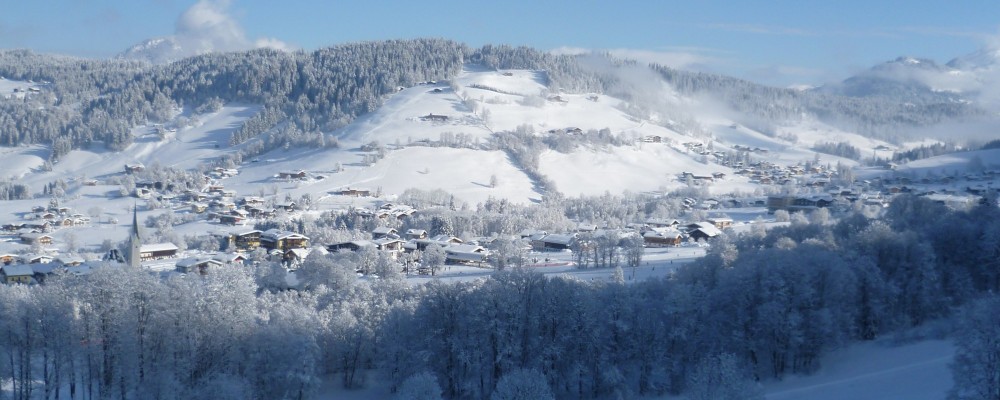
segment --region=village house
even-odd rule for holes
[[[537,251],[558,251],[569,250],[576,241],[576,234],[548,234],[536,239],[532,239],[531,246]]]
[[[24,264],[37,264],[50,263],[55,259],[53,257],[45,254],[27,254],[21,256],[21,262]]]
[[[367,189],[349,188],[345,188],[337,193],[344,196],[359,197],[371,197],[371,191]]]
[[[445,115],[438,115],[431,113],[427,115],[419,118],[424,121],[441,122],[445,122],[449,120],[449,117]]]
[[[708,240],[722,234],[722,231],[718,229],[715,225],[709,222],[700,222],[687,225],[688,231],[688,236],[693,240]]]
[[[731,227],[734,221],[730,218],[726,217],[716,217],[714,218],[707,218],[706,221],[712,223],[716,228],[721,229],[725,229]]]
[[[124,170],[126,174],[131,174],[138,173],[144,171],[145,167],[142,163],[126,163],[124,167]]]
[[[189,257],[178,261],[175,265],[176,271],[182,273],[189,273],[196,272],[203,275],[207,273],[208,269],[215,267],[220,267],[223,263],[212,258],[208,257]]]
[[[378,239],[390,237],[394,237],[398,238],[398,231],[394,228],[388,227],[379,227],[375,228],[372,232],[372,239]]]
[[[329,252],[357,251],[364,247],[375,246],[372,241],[366,240],[359,240],[355,241],[349,241],[336,243],[325,246]]]
[[[446,263],[453,264],[464,264],[477,265],[481,266],[486,259],[489,253],[487,249],[479,245],[465,244],[461,244],[457,245],[452,245],[444,248],[446,256]]]
[[[654,228],[643,233],[643,238],[644,244],[648,247],[654,247],[677,246],[681,244],[683,239],[682,233],[676,229],[672,228]]]
[[[246,259],[245,255],[238,253],[219,253],[212,257],[215,260],[220,262],[224,265],[242,265]]]
[[[309,237],[293,232],[284,231],[276,229],[269,229],[261,234],[261,247],[270,250],[277,250],[286,251],[293,248],[308,248]]]
[[[203,203],[192,203],[191,206],[191,211],[198,214],[203,213],[208,210],[208,205]]]
[[[9,265],[15,262],[19,257],[18,255],[10,253],[2,253],[4,254],[0,254],[0,264],[7,265]]]
[[[71,267],[78,266],[86,261],[82,257],[74,255],[61,255],[53,260],[53,263],[56,264]]]
[[[255,229],[246,229],[244,230],[235,231],[228,235],[229,248],[233,248],[237,251],[242,251],[246,252],[256,250],[261,244],[261,238],[262,232]]]
[[[279,179],[287,180],[298,179],[304,179],[307,177],[307,173],[303,170],[297,170],[293,171],[280,171],[278,175]]]
[[[404,233],[404,237],[408,240],[421,239],[427,239],[427,231],[422,229],[414,229],[410,228]]]
[[[394,255],[404,250],[403,246],[405,242],[398,238],[383,237],[385,238],[375,239],[371,241],[376,247],[379,250],[389,252]]]
[[[175,244],[167,242],[169,243],[165,243],[145,244],[140,246],[140,260],[142,261],[157,260],[176,257],[179,249]]]
[[[28,265],[19,264],[17,265],[5,265],[0,268],[0,274],[2,274],[4,283],[9,284],[31,284],[34,273],[32,267]]]
[[[52,236],[42,233],[24,233],[20,235],[21,242],[31,245],[35,244],[44,245],[51,245],[53,242]]]
[[[653,228],[662,228],[669,227],[676,228],[681,224],[679,220],[675,219],[663,218],[650,218],[645,221],[646,225],[647,225]]]

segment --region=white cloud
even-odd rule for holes
[[[175,25],[175,31],[174,38],[189,55],[217,52],[234,51],[265,47],[291,51],[293,47],[277,39],[271,38],[260,38],[253,40],[249,39],[237,20],[230,13],[230,0],[200,0],[180,15]]]
[[[715,64],[721,61],[718,57],[705,54],[700,51],[666,51],[620,48],[607,50],[611,54],[616,57],[635,60],[642,63],[654,63],[678,69],[691,69],[702,70],[709,69],[710,64]]]
[[[283,51],[292,51],[296,49],[295,47],[275,38],[260,38],[255,41],[255,48],[270,48]]]

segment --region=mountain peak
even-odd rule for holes
[[[165,36],[146,40],[127,49],[115,57],[121,59],[145,61],[155,64],[166,64],[183,58],[191,55],[184,48],[174,36]]]
[[[949,67],[962,70],[975,70],[994,69],[1000,62],[1000,48],[994,47],[985,47],[973,53],[953,59],[946,64]]]

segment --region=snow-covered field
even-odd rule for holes
[[[944,399],[952,384],[951,372],[948,366],[954,355],[954,344],[947,340],[928,340],[914,343],[895,346],[872,343],[856,344],[823,357],[821,370],[810,376],[789,376],[781,381],[765,382],[763,386],[768,400],[937,400]],[[356,390],[344,390],[337,383],[333,377],[322,386],[318,399],[370,400],[391,397],[387,387],[374,383],[365,388]],[[666,396],[662,399],[679,400],[685,397]]]
[[[945,340],[927,340],[920,342],[893,347],[872,343],[856,344],[828,355],[822,361],[822,367],[813,375],[788,377],[779,382],[769,382],[764,385],[768,400],[782,400],[805,399],[815,400],[840,399],[869,400],[895,399],[918,400],[935,400],[944,399],[952,384],[951,372],[948,366],[955,354],[953,342]]]

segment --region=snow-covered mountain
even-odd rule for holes
[[[964,83],[963,71],[947,66],[938,65],[934,60],[912,57],[900,57],[896,59],[880,64],[835,84],[827,85],[817,89],[823,92],[855,97],[882,97],[911,102],[943,102],[964,100],[968,88]]]
[[[187,50],[172,36],[167,36],[146,40],[127,49],[115,57],[130,60],[146,61],[155,64],[166,64],[195,54]]]
[[[975,52],[964,56],[958,57],[948,62],[946,65],[951,68],[965,71],[988,70],[996,69],[1000,62],[1000,49],[993,47],[986,47]]]
[[[934,102],[973,102],[995,109],[998,99],[991,88],[1000,83],[1000,49],[993,47],[984,47],[978,51],[955,58],[943,65],[929,59],[910,57],[901,57],[875,66],[837,83],[826,85],[815,90],[822,92],[857,97],[883,97],[895,100],[917,103]]]

